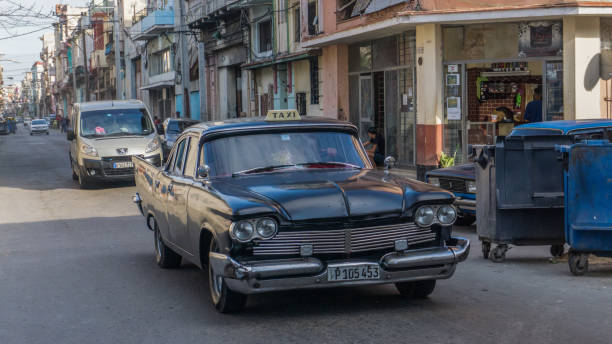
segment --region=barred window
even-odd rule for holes
[[[311,94],[311,104],[319,104],[319,72],[318,57],[310,57],[310,72]]]

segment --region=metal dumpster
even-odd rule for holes
[[[590,254],[612,257],[612,144],[605,140],[587,141],[569,146],[558,147],[560,151],[564,153],[565,171],[565,234],[567,242],[570,246],[569,260],[568,260],[570,271],[575,275],[582,275],[588,271],[588,258]]]
[[[555,151],[555,145],[571,143],[571,137],[559,135],[549,136],[511,136],[498,138],[496,145],[475,147],[476,152],[477,216],[477,233],[482,243],[483,258],[488,258],[495,262],[503,262],[510,245],[551,245],[551,254],[556,257],[563,254],[565,241],[564,230],[564,213],[563,164],[559,159],[559,153]],[[497,245],[491,250],[491,244]]]

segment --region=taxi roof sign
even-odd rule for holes
[[[300,116],[298,111],[296,110],[269,110],[266,117],[266,121],[282,121],[301,120],[301,116]]]

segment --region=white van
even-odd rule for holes
[[[163,160],[162,145],[149,112],[144,104],[136,99],[125,101],[102,101],[81,103],[75,104],[70,117],[69,127],[67,131],[67,139],[71,141],[69,153],[73,179],[77,180],[82,188],[86,187],[93,182],[102,180],[115,181],[133,180],[134,176],[132,156],[137,155],[156,165],[160,165]]]

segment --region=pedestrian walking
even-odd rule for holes
[[[61,132],[64,133],[67,131],[67,120],[66,118],[62,118],[61,121]]]

